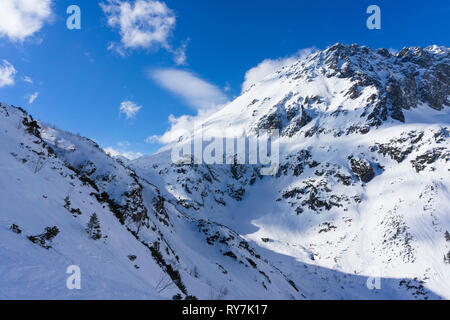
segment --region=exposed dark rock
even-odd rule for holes
[[[12,224],[10,228],[11,231],[17,234],[21,234],[22,232],[22,231],[16,224]]]
[[[337,227],[328,222],[325,222],[320,225],[322,228],[323,226],[323,228],[319,230],[319,234],[322,233],[326,233],[334,230],[338,228]]]
[[[137,257],[136,255],[128,255],[128,259],[133,262],[134,261],[138,258]]]
[[[259,121],[258,125],[258,129],[266,129],[264,130],[276,129],[281,130],[282,126],[282,115],[276,111],[272,113],[267,115],[266,115]]]
[[[373,151],[377,148],[379,153],[380,153],[384,156],[388,155],[392,159],[400,163],[414,150],[414,146],[421,140],[424,134],[423,132],[409,131],[411,132],[405,132],[398,138],[391,139],[388,143],[381,144],[376,142],[376,148],[372,149]]]
[[[226,252],[222,255],[227,256],[235,260],[237,260],[237,256],[232,252],[230,251],[228,251]]]
[[[412,165],[418,173],[424,170],[427,166],[428,165],[433,163],[439,159],[444,158],[448,161],[450,156],[450,152],[445,148],[441,147],[443,148],[434,148],[431,150],[429,150],[422,154],[418,156],[413,160],[411,160]]]
[[[371,181],[375,176],[375,173],[372,166],[370,162],[364,159],[360,159],[352,157],[351,159],[350,157],[350,166],[352,171],[362,182],[367,183]]]
[[[235,187],[231,185],[229,185],[228,188],[228,194],[229,196],[237,201],[242,201],[245,194],[245,189],[242,187],[235,189]]]
[[[32,116],[27,116],[29,117],[24,117],[22,123],[26,128],[26,132],[40,139],[43,139],[41,138],[40,129],[41,129],[36,120],[33,119]]]
[[[353,84],[355,85],[352,85],[345,95],[345,96],[349,96],[353,100],[359,97],[360,95],[359,89],[357,84]]]

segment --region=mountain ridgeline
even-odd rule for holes
[[[449,144],[450,106],[450,49],[446,47],[405,48],[395,55],[384,49],[372,50],[363,46],[337,44],[301,58],[291,65],[283,67],[252,86],[236,99],[200,121],[204,129],[226,128],[251,135],[262,129],[279,129],[280,167],[274,176],[260,176],[260,165],[233,164],[229,165],[187,164],[171,162],[170,145],[153,155],[131,161],[110,157],[93,141],[52,127],[36,120],[23,109],[0,104],[0,240],[0,298],[135,299],[450,299],[450,153]],[[66,289],[67,267],[78,265],[81,271],[81,290]],[[190,137],[182,137],[178,141],[186,142]]]

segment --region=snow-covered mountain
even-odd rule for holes
[[[251,135],[262,129],[279,129],[280,166],[276,176],[261,176],[259,165],[238,164],[224,165],[177,163],[171,160],[171,144],[154,155],[130,161],[110,157],[93,141],[51,127],[35,120],[22,109],[2,104],[0,108],[0,275],[0,298],[122,298],[169,299],[173,297],[209,299],[450,299],[450,151],[449,147],[450,101],[450,51],[448,47],[405,48],[394,56],[385,49],[373,50],[365,47],[337,45],[304,57],[255,84],[235,100],[201,121],[202,131]],[[69,265],[79,265],[82,276],[82,290],[66,289],[67,269]],[[94,212],[99,219],[101,238],[94,240],[85,229]],[[368,277],[380,277],[381,288],[372,290],[367,287]],[[176,145],[190,144],[192,137],[188,134],[176,138]]]

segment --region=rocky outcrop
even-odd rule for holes
[[[364,159],[354,158],[355,157],[350,157],[349,162],[350,160],[350,166],[352,171],[362,182],[367,183],[371,181],[375,176],[375,172],[370,162]]]

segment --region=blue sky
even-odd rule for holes
[[[123,0],[30,0],[35,6],[33,15],[23,11],[22,0],[1,0],[0,8],[0,101],[24,107],[39,119],[63,129],[92,138],[105,148],[110,147],[121,152],[135,152],[149,154],[159,149],[159,144],[146,142],[147,137],[161,135],[170,127],[169,116],[195,115],[198,111],[227,101],[240,94],[247,72],[268,58],[274,60],[293,56],[301,49],[313,47],[323,49],[337,42],[348,44],[356,43],[374,48],[384,47],[398,50],[405,46],[450,45],[450,4],[449,0],[411,1],[359,1],[231,0],[225,1],[213,0],[169,0],[158,3],[152,0],[127,1]],[[366,26],[366,7],[375,3],[381,8],[382,30],[369,30]],[[66,29],[67,7],[74,4],[81,8],[81,30]],[[132,28],[141,28],[144,32],[136,36]],[[121,104],[128,113],[120,112]],[[134,6],[140,1],[140,11]]]

